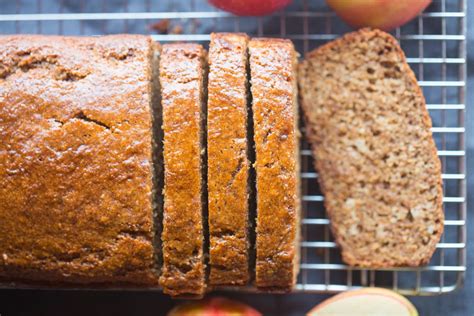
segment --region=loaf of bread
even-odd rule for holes
[[[249,44],[252,104],[256,158],[255,166],[256,172],[257,215],[256,226],[256,276],[255,283],[258,288],[265,290],[290,291],[295,284],[299,266],[299,216],[300,208],[299,185],[299,143],[296,74],[297,56],[291,41],[278,39],[252,39]]]
[[[249,279],[249,169],[247,131],[247,118],[248,114],[247,95],[247,54],[248,38],[246,34],[230,33],[211,34],[211,39],[209,51],[208,110],[207,124],[208,136],[208,201],[209,237],[210,241],[209,260],[210,270],[209,281],[210,285],[245,285]]]
[[[193,44],[167,44],[163,46],[160,63],[161,102],[163,114],[164,148],[164,207],[162,240],[163,264],[160,282],[164,292],[173,296],[202,296],[206,289],[206,278],[204,230],[205,219],[203,212],[205,208],[204,160],[205,146],[205,134],[204,130],[205,118],[205,64],[206,54],[201,45]]]
[[[151,197],[152,191],[152,141],[151,136],[152,120],[150,110],[152,95],[152,62],[154,47],[150,38],[142,36],[122,35],[99,37],[7,36],[0,37],[0,272],[0,280],[27,283],[41,282],[57,286],[63,284],[130,284],[134,286],[158,287],[157,255],[153,241],[155,236]]]
[[[443,231],[441,168],[430,129],[431,123],[423,95],[396,39],[380,30],[363,29],[323,46],[308,54],[297,70],[297,55],[290,40],[257,38],[251,40],[244,34],[211,34],[208,84],[206,51],[198,44],[166,44],[162,49],[148,37],[128,35],[96,37],[0,36],[0,281],[34,284],[104,286],[160,287],[171,296],[202,297],[209,286],[249,284],[255,259],[255,286],[265,291],[290,291],[298,275],[300,213],[297,84],[299,80],[307,136],[311,144],[332,229],[346,264],[370,268],[425,265],[430,259]],[[251,145],[255,145],[256,192],[252,192]],[[252,202],[256,202],[256,232],[252,230]],[[254,236],[256,253],[251,246]]]
[[[422,93],[399,45],[391,35],[377,30],[363,29],[323,46],[308,54],[298,70],[302,104],[305,115],[307,136],[312,146],[320,185],[325,197],[325,204],[336,241],[341,247],[343,260],[350,265],[369,267],[417,266],[428,263],[443,231],[442,192],[441,168],[430,129],[431,123]]]

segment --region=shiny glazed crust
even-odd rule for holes
[[[200,44],[168,44],[163,46],[160,64],[160,80],[162,96],[164,143],[164,214],[162,239],[163,255],[163,265],[160,283],[164,292],[173,296],[202,296],[206,288],[204,255],[203,206],[203,160],[202,155],[205,149],[202,144],[203,130],[202,122],[203,116],[202,109],[204,97],[204,71],[205,51]]]
[[[24,283],[45,282],[52,284],[130,284],[136,286],[158,287],[158,278],[153,242],[154,233],[151,200],[152,183],[151,170],[151,117],[150,110],[152,41],[144,36],[118,35],[114,36],[73,38],[45,36],[0,36],[0,173],[0,279]]]
[[[249,241],[248,230],[249,217],[248,198],[249,164],[247,152],[247,116],[248,112],[247,99],[247,49],[248,37],[244,34],[217,33],[211,35],[209,58],[208,105],[208,181],[210,256],[210,274],[209,281],[211,285],[245,285],[249,279]]]
[[[265,290],[290,291],[295,283],[298,270],[299,208],[299,179],[297,114],[296,63],[296,53],[291,41],[278,39],[252,39],[249,43],[252,103],[254,126],[254,136],[256,155],[257,211],[256,244],[256,287]]]

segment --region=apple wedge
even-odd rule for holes
[[[306,314],[309,316],[339,316],[343,315],[360,316],[375,316],[379,315],[390,316],[419,316],[416,308],[404,297],[392,291],[381,288],[365,288],[365,289],[350,291],[339,294],[324,301]]]

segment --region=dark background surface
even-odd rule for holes
[[[104,291],[46,290],[0,290],[0,316],[19,315],[163,315],[177,302],[158,292],[148,291]],[[471,109],[474,104],[474,27],[472,19],[468,19],[468,81],[466,91],[466,101],[467,105],[466,118],[467,181],[468,187],[468,216],[467,269],[464,287],[452,293],[430,297],[408,297],[418,309],[421,315],[474,315],[474,279],[471,270],[474,263],[472,254],[474,250],[474,242],[470,228],[474,223],[473,212],[469,209],[473,201],[470,192],[474,192],[474,180],[472,171],[474,167],[473,153],[474,149],[474,118]],[[282,295],[246,294],[227,292],[211,294],[211,296],[222,296],[231,297],[250,304],[266,315],[302,315],[314,306],[329,296],[318,294],[294,294]],[[468,8],[468,17],[474,17],[474,2]],[[4,7],[10,1],[0,1],[0,14]]]

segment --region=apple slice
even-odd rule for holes
[[[191,302],[179,305],[171,310],[167,315],[170,316],[259,316],[263,315],[251,307],[242,303],[225,298],[219,297],[215,297],[209,299],[195,302]]]
[[[392,291],[381,288],[365,288],[365,289],[350,291],[339,294],[324,301],[311,310],[307,315],[310,316],[338,316],[342,315],[361,316],[374,316],[378,315],[391,316],[419,316],[416,308],[404,297]]]

